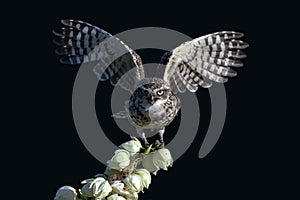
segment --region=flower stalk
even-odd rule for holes
[[[105,199],[110,200],[138,200],[138,192],[144,192],[144,188],[148,189],[151,183],[151,174],[156,175],[160,169],[167,170],[173,163],[173,161],[169,150],[165,148],[159,149],[157,146],[153,147],[152,143],[149,147],[145,148],[141,145],[140,141],[136,138],[132,137],[132,140],[126,142],[120,145],[111,159],[107,161],[108,165],[104,173],[95,175],[95,178],[87,179],[81,182],[83,185],[81,189],[76,190],[70,186],[64,186],[58,189],[54,200],[89,200],[87,199],[101,200]]]

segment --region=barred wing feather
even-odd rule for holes
[[[184,43],[177,47],[170,54],[169,52],[164,55],[161,62],[165,64],[165,69],[163,79],[169,83],[174,92],[185,92],[187,88],[191,92],[197,91],[199,85],[204,88],[208,88],[211,87],[213,82],[222,83],[227,82],[229,77],[233,77],[237,75],[237,72],[232,69],[244,66],[240,59],[245,58],[246,54],[242,50],[249,46],[245,41],[237,40],[243,36],[242,33],[231,31],[224,31],[222,32],[218,32],[206,35]]]
[[[144,78],[144,72],[141,59],[139,55],[120,40],[102,29],[82,21],[69,19],[67,20],[61,20],[62,26],[60,31],[52,31],[56,36],[54,43],[58,45],[56,53],[61,56],[60,63],[74,65],[89,62],[89,63],[94,62],[94,73],[96,74],[100,81],[110,80],[113,85],[119,85],[127,90],[132,91],[137,81]],[[126,73],[130,70],[135,68],[136,70],[133,76],[132,73]]]

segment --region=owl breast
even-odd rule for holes
[[[129,121],[135,126],[146,129],[150,129],[154,130],[156,129],[160,129],[168,125],[172,122],[180,108],[180,102],[179,98],[171,94],[167,99],[157,100],[153,105],[149,104],[147,100],[137,98],[133,96],[131,97],[128,105],[129,117]]]

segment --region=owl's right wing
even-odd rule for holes
[[[62,26],[60,31],[52,31],[57,37],[53,42],[59,46],[56,50],[56,54],[61,55],[60,63],[74,65],[84,63],[92,63],[94,66],[94,72],[100,81],[110,80],[112,85],[118,85],[132,93],[135,88],[135,86],[138,81],[144,78],[144,72],[141,59],[139,55],[116,37],[113,36],[104,30],[100,28],[79,20],[67,19],[69,20],[61,20]],[[133,73],[126,73],[133,69]]]
[[[199,85],[204,88],[210,88],[213,82],[222,83],[226,83],[229,77],[233,77],[237,75],[236,71],[231,68],[242,67],[243,63],[239,59],[245,58],[246,54],[240,50],[249,47],[248,44],[240,40],[235,40],[242,37],[242,33],[231,31],[222,31],[206,35],[184,43],[179,46],[172,51],[167,53],[162,57],[161,62],[165,67],[163,78],[170,86],[175,93],[179,92],[183,93],[187,89],[191,92],[197,91]]]

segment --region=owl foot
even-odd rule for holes
[[[160,149],[164,148],[164,144],[165,146],[164,141],[156,140],[155,142],[155,146],[159,149]]]
[[[146,139],[142,138],[142,145],[144,148],[148,148],[150,145],[146,138],[144,138]]]

